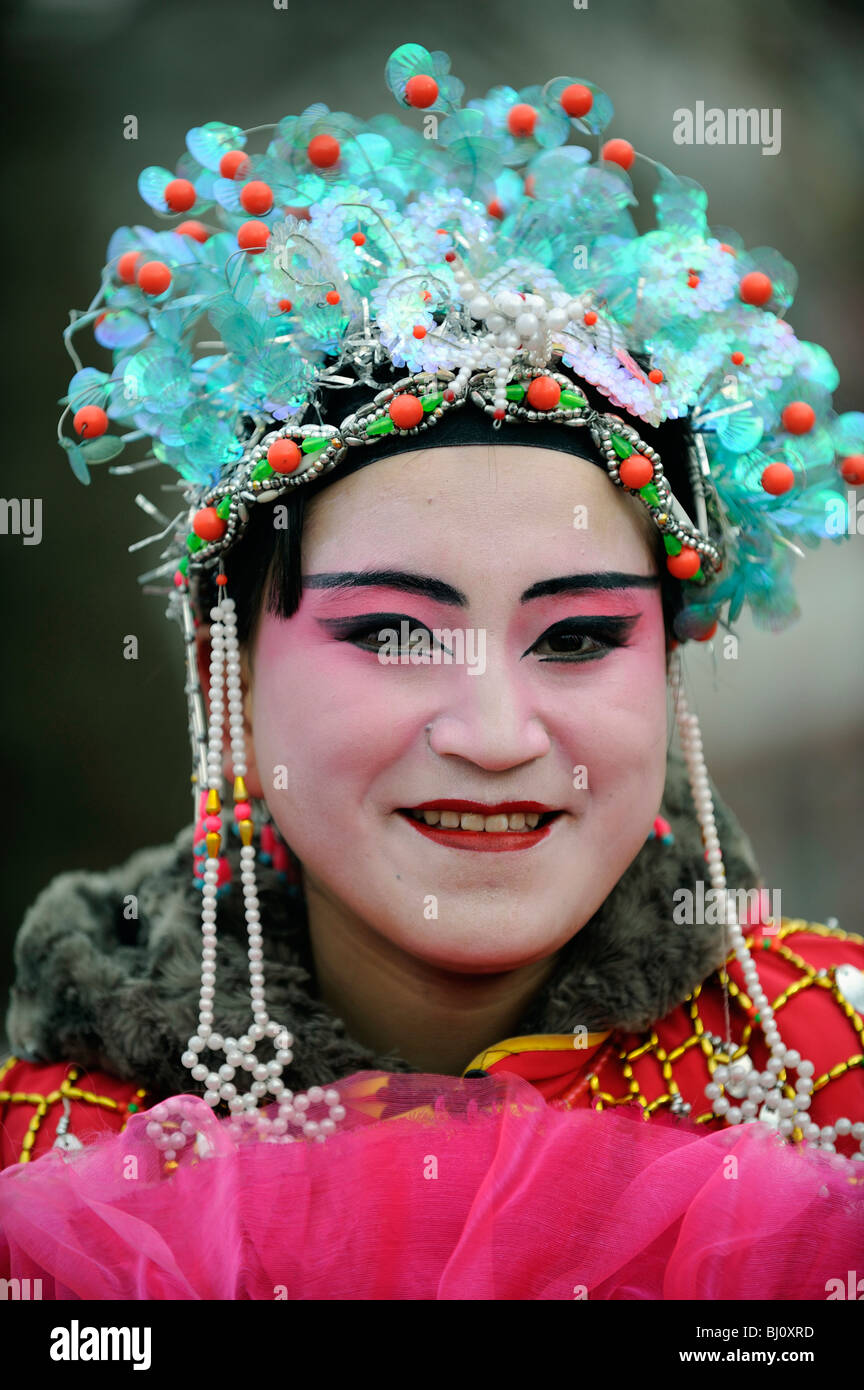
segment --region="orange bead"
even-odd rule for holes
[[[91,405],[83,407],[77,411],[73,419],[73,425],[77,433],[88,438],[94,438],[102,435],[106,432],[109,423],[107,413],[98,406]]]
[[[633,453],[619,464],[619,476],[623,484],[629,488],[636,490],[647,485],[652,481],[654,474],[653,466],[648,459],[637,453]]]
[[[205,507],[198,511],[193,518],[192,527],[193,532],[203,540],[212,542],[221,539],[227,528],[227,522],[220,517],[214,507]]]
[[[505,215],[503,206],[498,198],[493,198],[487,205],[487,213],[491,216],[499,220],[503,219]]]
[[[266,249],[266,245],[270,235],[270,230],[266,224],[257,220],[251,220],[242,224],[237,233],[237,241],[240,248],[247,251],[251,254],[260,254]]]
[[[688,285],[690,288],[694,288],[698,287],[700,280],[699,276],[692,272],[688,277]]]
[[[351,239],[354,244],[358,247],[364,245],[366,241],[366,237],[364,233],[358,231],[352,234]]]
[[[635,159],[635,150],[631,143],[623,139],[618,138],[607,141],[601,148],[601,158],[606,161],[616,163],[628,171]]]
[[[519,137],[530,137],[533,133],[536,125],[537,111],[533,106],[527,103],[516,103],[509,110],[507,118],[508,129],[512,135]]]
[[[773,495],[781,495],[789,491],[794,485],[795,479],[793,471],[786,463],[776,462],[766,466],[761,476],[761,485],[766,492]]]
[[[311,214],[308,206],[304,205],[283,205],[283,212],[287,215],[292,216],[299,220],[311,220]]]
[[[310,161],[317,168],[329,168],[336,164],[340,156],[341,150],[339,141],[330,134],[322,134],[313,137],[307,148],[307,154]]]
[[[735,248],[730,245],[725,243],[720,243],[720,250],[735,257],[738,255]]]
[[[240,192],[240,201],[245,211],[255,215],[262,215],[268,213],[272,208],[274,200],[272,190],[268,184],[259,180],[248,182]]]
[[[648,379],[654,384],[662,384],[664,377],[663,373],[659,368],[655,368],[648,372]]]
[[[535,176],[531,174],[524,179],[523,187],[526,197],[534,197],[535,193]]]
[[[417,397],[409,393],[402,393],[394,397],[389,403],[388,412],[395,425],[400,429],[409,429],[418,425],[423,417],[423,406]]]
[[[137,264],[142,258],[142,253],[135,251],[128,251],[120,256],[117,263],[117,272],[120,278],[125,282],[131,284],[135,282]]]
[[[855,454],[844,457],[840,467],[841,474],[846,482],[853,486],[864,483],[864,454]]]
[[[562,107],[568,116],[576,118],[583,117],[591,108],[593,104],[593,95],[589,88],[582,84],[574,83],[567,86],[561,93],[559,99]]]
[[[233,179],[245,176],[250,166],[248,157],[243,150],[232,150],[222,155],[219,166],[220,173],[224,179]]]
[[[525,399],[530,408],[540,411],[546,411],[554,409],[560,400],[561,390],[560,384],[551,377],[547,376],[538,376],[533,378],[528,388]]]
[[[283,312],[290,312],[293,306],[292,300],[285,298],[279,300],[278,308]]]
[[[193,184],[188,179],[178,178],[168,183],[164,191],[164,199],[170,209],[175,212],[184,212],[193,206],[196,200],[196,192]]]
[[[743,352],[739,351],[736,351],[731,354],[731,362],[736,365],[743,365],[745,361]]]
[[[216,584],[221,587],[227,584],[227,574],[221,573],[216,576]]]
[[[811,406],[805,402],[796,401],[788,404],[782,412],[781,418],[784,429],[790,433],[798,435],[810,432],[816,420],[815,412]]]
[[[424,109],[432,105],[438,97],[439,87],[435,78],[427,74],[416,74],[406,81],[405,90],[405,98],[410,105],[417,108]]]
[[[276,473],[286,474],[294,471],[302,460],[302,452],[299,446],[291,439],[284,438],[273,441],[268,450],[267,461]]]
[[[413,332],[413,336],[417,339],[423,339],[427,334],[427,329],[422,325],[414,325]]]
[[[340,296],[338,292],[333,290],[327,292],[325,298],[327,303],[334,306],[340,302]]]
[[[749,273],[743,277],[739,284],[739,296],[742,301],[754,306],[762,306],[770,300],[773,294],[773,284],[769,277],[761,272],[755,271]]]
[[[596,324],[598,316],[596,312],[591,310],[585,312],[583,319],[585,325],[590,327]]]
[[[169,267],[163,262],[155,260],[146,262],[138,269],[136,276],[137,283],[144,293],[153,296],[157,296],[165,292],[171,283],[172,276]]]
[[[200,221],[192,220],[187,220],[177,226],[174,230],[177,234],[188,236],[202,243],[207,241],[210,234],[207,229]]]
[[[700,568],[701,558],[698,551],[683,545],[681,551],[676,555],[667,555],[667,569],[675,578],[683,580],[692,578]]]
[[[423,290],[421,296],[424,302],[428,302],[432,298],[431,293],[427,290]]]

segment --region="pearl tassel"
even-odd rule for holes
[[[861,1152],[854,1157],[864,1159],[864,1125],[841,1118],[832,1126],[819,1127],[807,1120],[813,1086],[814,1064],[783,1043],[772,1008],[760,982],[756,966],[742,930],[731,911],[708,774],[703,755],[701,734],[697,716],[690,712],[683,690],[680,656],[677,651],[670,656],[669,671],[679,735],[705,848],[711,886],[724,904],[727,939],[741,965],[747,992],[760,1016],[760,1023],[770,1054],[764,1073],[748,1072],[734,1064],[717,1066],[705,1091],[715,1115],[724,1117],[729,1125],[753,1123],[765,1117],[762,1111],[776,1112],[778,1132],[788,1139],[799,1124],[808,1145],[836,1153],[835,1137],[850,1134],[861,1141]],[[798,1072],[794,1099],[783,1096],[779,1076],[782,1070]],[[732,1105],[725,1092],[747,1094],[740,1105]],[[732,1048],[728,1016],[727,993],[727,1055],[731,1056]],[[847,1160],[841,1155],[838,1160],[843,1165]]]
[[[295,1096],[280,1079],[285,1066],[291,1064],[293,1037],[283,1026],[270,1019],[266,1006],[263,966],[263,941],[255,869],[255,850],[251,843],[252,823],[246,816],[239,822],[243,843],[240,852],[242,888],[247,929],[253,1023],[239,1040],[214,1032],[213,1002],[215,993],[217,887],[223,824],[220,818],[225,707],[224,694],[227,689],[229,733],[235,783],[235,806],[245,807],[246,758],[240,657],[234,601],[221,594],[218,605],[211,610],[210,712],[207,759],[207,856],[202,895],[202,966],[198,1027],[181,1059],[196,1081],[205,1083],[204,1101],[213,1108],[224,1100],[233,1114],[229,1129],[238,1136],[246,1123],[253,1123],[260,1137],[288,1143],[298,1136],[287,1134],[290,1125],[298,1127],[305,1138],[323,1142],[346,1114],[337,1089],[315,1086]],[[153,1108],[146,1131],[169,1160],[184,1146],[195,1124],[186,1118],[172,1130],[164,1123],[176,1114],[185,1116],[185,1109],[168,1101]],[[255,1045],[267,1038],[274,1041],[275,1059],[265,1063],[257,1054]],[[277,1117],[262,1115],[257,1108],[268,1093],[279,1102]],[[234,1080],[238,1069],[252,1073],[251,1085],[245,1094],[240,1094]],[[203,1052],[223,1053],[226,1061],[215,1071],[200,1059]],[[328,1118],[314,1121],[309,1114],[310,1107],[322,1103],[328,1107]]]

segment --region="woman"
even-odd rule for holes
[[[680,644],[710,638],[748,602],[766,626],[793,616],[789,542],[829,535],[829,507],[864,475],[858,417],[831,412],[831,360],[788,328],[789,266],[709,235],[702,191],[661,169],[657,230],[639,238],[627,214],[632,146],[607,140],[595,165],[570,130],[600,134],[612,112],[594,85],[564,78],[520,94],[502,87],[464,109],[445,58],[406,44],[390,58],[387,80],[402,105],[440,113],[437,143],[382,116],[367,124],[319,106],[280,123],[264,155],[247,155],[243,131],[215,123],[190,133],[178,171],[146,169],[138,187],[159,213],[204,212],[227,231],[188,221],[168,234],[121,228],[109,249],[109,271],[88,318],[116,358],[112,376],[78,367],[67,402],[79,440],[63,442],[79,473],[123,447],[108,421],[125,422],[181,474],[188,508],[165,525],[172,611],[185,628],[196,825],[109,875],[61,875],[36,902],[18,936],[3,1156],[0,1202],[8,1269],[47,1278],[55,1296],[485,1298],[826,1296],[826,1279],[862,1240],[859,1159],[864,1151],[860,936],[766,914],[750,844],[713,793],[681,685]],[[667,680],[685,757],[668,754]]]

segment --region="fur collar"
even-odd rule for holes
[[[20,1058],[52,1062],[71,1061],[141,1084],[157,1096],[195,1088],[179,1057],[196,1025],[200,964],[200,895],[191,882],[191,825],[170,844],[137,852],[124,865],[108,872],[66,872],[53,880],[28,911],[15,942],[16,977],[6,1024],[12,1050]],[[591,1028],[642,1032],[682,1001],[723,959],[720,931],[716,926],[672,926],[672,892],[706,878],[702,846],[683,760],[670,752],[663,810],[676,838],[672,847],[648,840],[597,913],[565,948],[555,972],[529,1006],[516,1034],[568,1032],[577,1021]],[[271,868],[259,869],[259,893],[265,930],[268,1003],[274,1016],[295,1034],[295,1061],[285,1081],[295,1090],[326,1083],[357,1070],[416,1071],[398,1055],[378,1056],[347,1035],[344,1023],[317,997],[302,894],[288,891]],[[215,1015],[224,1033],[239,1035],[248,1023],[247,967],[244,917],[239,893],[235,887],[220,903]],[[716,821],[731,886],[753,888],[760,878],[749,842],[713,787]],[[126,920],[124,899],[137,897],[138,920]]]

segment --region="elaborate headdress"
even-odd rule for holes
[[[589,435],[612,481],[643,502],[663,537],[669,571],[685,588],[675,636],[703,639],[750,604],[756,623],[778,629],[797,615],[791,577],[794,554],[828,536],[843,536],[847,487],[864,482],[864,415],[832,412],[837,373],[825,349],[798,340],[785,318],[797,284],[794,269],[775,250],[746,248],[736,233],[708,227],[704,189],[657,164],[656,227],[640,236],[631,217],[633,147],[624,139],[598,140],[614,114],[608,95],[586,79],[562,76],[518,92],[503,85],[468,103],[446,56],[409,43],[391,54],[385,76],[397,103],[413,113],[407,124],[391,113],[364,120],[319,103],[254,133],[216,121],[192,130],[175,168],[147,167],[138,179],[141,195],[166,228],[123,227],[112,236],[99,293],[64,334],[76,365],[58,434],[78,478],[143,438],[153,451],[143,462],[111,464],[114,473],[167,464],[179,477],[180,510],[168,517],[139,495],[139,504],[161,524],[162,562],[141,578],[174,577],[168,610],[184,622],[201,831],[204,943],[201,1024],[184,1058],[214,1105],[223,1100],[240,1115],[285,1092],[279,1074],[291,1047],[264,1007],[260,925],[254,886],[253,814],[246,795],[236,618],[224,588],[214,609],[209,748],[195,670],[189,578],[208,574],[223,582],[222,556],[241,536],[252,511],[344,464],[352,450],[393,437],[433,444],[435,428],[452,411],[483,411],[504,443],[512,422],[536,423]],[[217,892],[222,881],[221,761],[226,682],[249,927],[254,1022],[245,1038],[224,1040],[214,1032],[211,1010]],[[713,885],[726,883],[697,732],[681,697],[679,713]],[[670,420],[687,422],[692,517],[671,490],[660,455],[638,431]],[[321,1124],[306,1117],[310,1098],[283,1101],[281,1133],[294,1123],[320,1139],[340,1116],[336,1094],[310,1096],[332,1110]],[[110,372],[80,365],[71,337],[87,327],[114,357]],[[368,401],[334,421],[334,392],[368,386]],[[258,1063],[254,1047],[267,1035],[280,1046],[273,1063]],[[218,1072],[199,1060],[206,1048],[227,1052]],[[245,1097],[233,1085],[241,1066],[255,1077]],[[608,412],[589,405],[585,382],[609,401]],[[784,1054],[765,999],[765,1029]],[[747,950],[733,923],[732,945]]]

